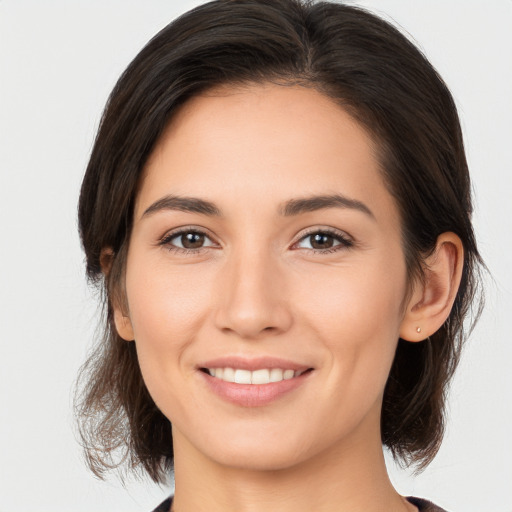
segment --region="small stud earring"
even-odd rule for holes
[[[421,327],[417,327],[416,330],[417,333],[421,333]]]

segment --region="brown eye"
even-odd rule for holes
[[[332,235],[324,233],[317,233],[309,236],[312,249],[327,249],[333,247],[334,243],[334,239]]]
[[[171,233],[163,238],[159,244],[165,246],[170,250],[198,250],[209,247],[213,247],[217,245],[210,239],[210,237],[201,231],[190,229],[172,233]]]
[[[295,246],[295,248],[312,250],[322,252],[320,251],[331,252],[340,249],[352,247],[353,245],[353,241],[341,232],[318,231],[305,235]]]
[[[205,235],[201,233],[193,232],[188,232],[190,233],[185,233],[180,236],[181,246],[186,249],[195,249],[199,248],[203,246],[205,241]]]

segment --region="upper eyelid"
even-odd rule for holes
[[[304,238],[313,234],[318,233],[324,233],[335,236],[339,236],[341,238],[349,240],[354,243],[353,237],[345,231],[336,228],[328,227],[312,227],[298,233],[295,238],[294,244],[295,244]]]
[[[206,236],[218,244],[218,242],[216,238],[209,230],[195,226],[181,226],[183,227],[178,227],[167,231],[159,238],[159,242],[167,239],[171,239],[181,234],[185,233],[194,232],[202,234]]]

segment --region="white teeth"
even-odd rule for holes
[[[283,370],[275,368],[274,368],[270,370],[270,382],[278,382],[282,380],[283,380]]]
[[[234,381],[235,383],[244,384],[251,384],[251,374],[252,372],[248,370],[237,369],[236,371],[235,369],[235,376]]]
[[[221,379],[228,382],[235,382],[235,373],[234,369],[230,368],[225,368],[220,370],[222,370],[222,375]]]
[[[211,376],[227,382],[232,382],[240,384],[251,384],[258,385],[279,382],[283,380],[288,380],[301,375],[305,371],[295,371],[291,369],[287,369],[285,370],[277,368],[267,369],[260,369],[253,371],[241,369],[228,368],[209,368],[208,371]]]
[[[270,373],[268,369],[260,369],[262,370],[257,370],[252,372],[251,381],[252,384],[266,384],[270,382],[269,377]]]
[[[283,371],[283,378],[286,380],[288,380],[294,377],[294,371],[290,369]]]

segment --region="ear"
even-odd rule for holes
[[[106,247],[101,250],[99,260],[102,273],[106,278],[110,273],[110,272],[114,258],[114,250],[110,247]]]
[[[112,303],[114,315],[114,322],[116,330],[120,337],[127,341],[134,341],[134,333],[128,310],[127,305],[120,303],[125,301],[120,301],[114,292],[111,297],[109,291],[109,299]],[[114,252],[112,248],[108,247],[101,250],[100,257],[100,265],[103,273],[106,278],[109,276],[114,258]]]
[[[415,342],[423,340],[433,334],[441,327],[448,317],[452,308],[460,283],[463,269],[464,251],[460,238],[455,233],[447,232],[440,235],[437,240],[434,252],[425,260],[424,279],[415,281],[400,329],[400,337],[405,340]]]
[[[114,321],[118,335],[126,341],[134,341],[134,333],[132,325],[130,318],[123,313],[120,308],[114,305]]]

